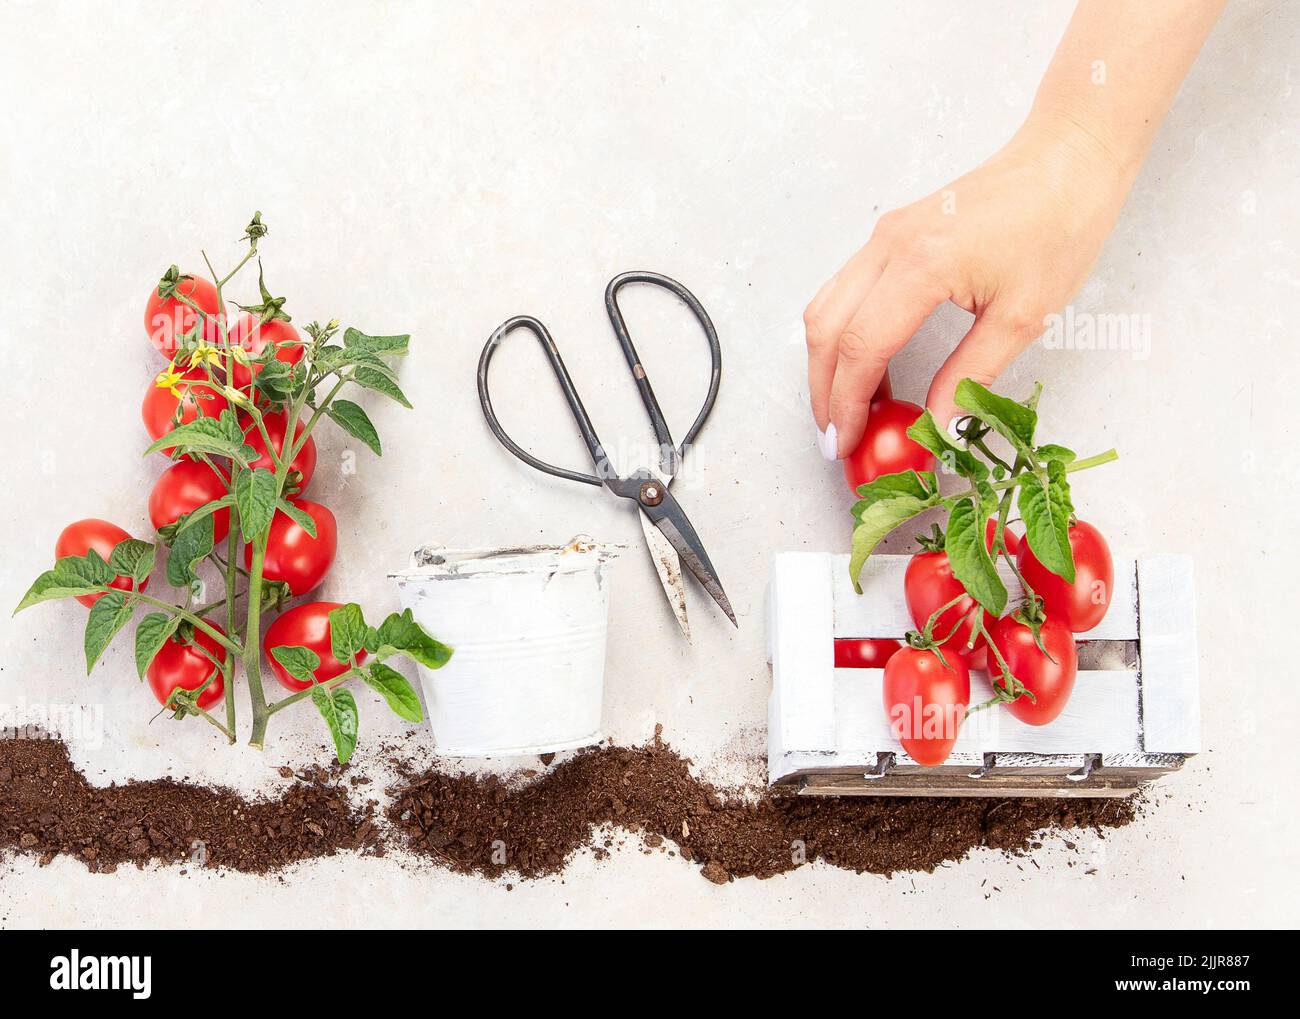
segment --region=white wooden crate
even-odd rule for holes
[[[1086,635],[1075,689],[1063,713],[1050,726],[1030,727],[999,707],[978,712],[966,720],[951,755],[942,767],[919,767],[894,740],[881,698],[882,670],[834,668],[835,638],[902,638],[913,626],[903,597],[907,555],[873,555],[862,573],[863,595],[853,592],[846,554],[777,553],[768,592],[768,654],[774,682],[769,704],[769,782],[797,784],[803,794],[1086,796],[1127,796],[1145,782],[1176,769],[1200,749],[1195,600],[1190,557],[1175,555],[1115,560],[1115,590],[1104,622]],[[993,695],[985,673],[971,672],[972,705]],[[1010,591],[1018,587],[1004,562],[999,564]]]

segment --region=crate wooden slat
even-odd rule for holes
[[[1194,593],[1190,561],[1185,555],[1116,560],[1113,599],[1103,624],[1086,635],[1091,659],[1108,667],[1081,669],[1065,712],[1049,726],[1028,727],[1000,708],[978,712],[965,721],[950,759],[940,768],[920,768],[895,741],[880,696],[881,670],[834,669],[833,642],[836,637],[900,638],[913,627],[903,598],[903,576],[909,556],[873,556],[863,573],[863,595],[854,593],[848,575],[848,555],[785,553],[776,555],[768,595],[768,646],[774,684],[769,704],[769,782],[796,784],[809,795],[976,795],[1113,796],[1130,794],[1144,783],[1178,768],[1200,748]],[[986,674],[972,672],[972,704],[992,695]]]

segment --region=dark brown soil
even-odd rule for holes
[[[529,878],[557,873],[574,851],[591,843],[604,823],[642,833],[647,850],[667,852],[700,864],[702,877],[719,884],[744,876],[767,878],[817,859],[857,872],[930,871],[981,846],[1015,853],[1041,845],[1035,834],[1045,830],[1115,828],[1133,820],[1137,806],[1130,800],[870,798],[810,799],[770,791],[754,801],[723,793],[689,774],[687,762],[657,738],[642,748],[604,747],[573,757],[530,784],[515,788],[497,779],[431,772],[410,776],[395,790],[389,818],[408,835],[410,847],[458,871],[497,876],[509,870]],[[614,847],[617,837],[602,833],[595,848],[599,858]]]
[[[93,787],[69,760],[66,746],[60,740],[44,738],[0,738],[0,847],[40,855],[45,863],[59,854],[76,856],[92,871],[111,872],[123,863],[178,862],[265,873],[304,859],[332,854],[341,849],[369,849],[376,844],[373,801],[359,808],[336,775],[321,769],[285,776],[288,786],[278,799],[252,802],[229,790],[163,779]]]
[[[1013,853],[1037,847],[1043,830],[1117,827],[1134,819],[1135,803],[1116,800],[808,799],[768,792],[754,799],[716,789],[689,774],[688,762],[657,738],[643,748],[600,747],[566,760],[527,785],[433,771],[406,774],[392,791],[391,828],[377,823],[374,800],[359,799],[366,778],[318,768],[296,773],[283,769],[286,788],[278,798],[251,801],[230,790],[161,779],[96,788],[70,762],[65,744],[55,739],[6,739],[0,732],[0,849],[38,855],[45,863],[59,854],[75,856],[93,871],[110,872],[123,863],[184,863],[262,873],[345,849],[379,855],[391,841],[458,871],[492,877],[511,872],[531,879],[560,872],[573,852],[589,845],[602,860],[633,831],[644,851],[679,856],[700,866],[701,876],[720,884],[739,876],[769,877],[818,859],[857,872],[929,871],[982,845]]]

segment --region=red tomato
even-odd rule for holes
[[[975,649],[968,654],[963,655],[970,670],[975,670],[988,672],[988,652],[987,643]]]
[[[1011,614],[997,621],[990,631],[993,642],[1013,675],[1035,696],[1035,701],[1023,696],[1004,704],[1014,716],[1029,725],[1044,725],[1052,721],[1061,713],[1072,691],[1077,671],[1077,654],[1072,634],[1063,623],[1049,616],[1040,627],[1040,637],[1050,659],[1037,646],[1031,629]]]
[[[316,653],[321,663],[314,673],[315,682],[324,682],[346,671],[349,665],[337,661],[332,652],[328,614],[341,606],[339,602],[312,602],[296,606],[284,612],[268,628],[263,641],[263,647],[273,673],[284,687],[295,692],[308,688],[311,684],[300,681],[287,672],[275,659],[271,653],[273,648],[284,646],[303,646]],[[357,654],[358,663],[365,660],[367,654],[363,651]]]
[[[900,641],[885,639],[835,639],[834,644],[834,668],[883,668],[891,656],[902,648]]]
[[[169,390],[150,383],[145,395],[142,407],[142,418],[149,436],[155,440],[170,432],[177,425],[176,414],[179,406],[179,424],[188,424],[200,416],[216,418],[228,407],[228,401],[209,383],[205,371],[196,368],[184,373],[184,379],[177,386],[181,393],[179,401]],[[161,451],[170,456],[171,447]]]
[[[317,534],[314,538],[287,514],[277,511],[271,523],[263,567],[263,578],[287,583],[293,596],[300,596],[315,588],[325,576],[334,559],[337,546],[337,530],[335,517],[329,509],[318,503],[295,497],[289,501],[309,514],[315,523]],[[245,545],[245,567],[251,567],[253,547]]]
[[[156,348],[169,360],[177,358],[179,341],[193,330],[199,317],[195,310],[174,297],[161,299],[156,285],[151,291],[146,307],[144,319],[146,331]],[[215,317],[219,310],[217,291],[213,283],[203,278],[192,276],[181,281],[178,287],[180,293],[192,299],[209,317],[204,328],[203,342],[216,346],[220,341],[220,330]]]
[[[1004,543],[1009,554],[1014,557],[1020,548],[1020,538],[1006,526],[1003,531]],[[985,536],[986,540],[986,548],[991,554],[996,533],[997,525],[997,517],[990,517],[987,523]]]
[[[156,697],[161,704],[166,704],[167,699],[176,688],[194,690],[201,686],[217,668],[216,663],[191,644],[184,644],[174,635],[159,650],[148,667],[146,675]],[[225,663],[230,652],[205,632],[196,629],[193,634],[194,642],[204,648],[217,660]],[[198,698],[197,705],[206,710],[222,699],[224,687],[220,673]],[[224,629],[214,622],[208,622],[212,628],[224,634]]]
[[[960,601],[943,612],[932,629],[932,637],[944,647],[965,654],[974,624],[974,614],[957,624],[960,619],[976,605],[975,600],[965,593],[965,588],[952,573],[950,562],[944,551],[927,551],[913,555],[905,572],[905,599],[914,624],[918,629],[923,630],[931,614],[955,598],[965,595]],[[994,619],[988,611],[980,610],[983,614],[983,626],[989,628]],[[984,645],[985,639],[982,633],[976,640],[973,651]],[[950,639],[943,639],[954,627],[958,627]]]
[[[229,330],[229,341],[232,345],[241,347],[251,358],[257,358],[268,344],[275,344],[275,359],[289,364],[297,364],[306,353],[298,333],[291,323],[278,318],[264,323],[250,314],[245,314]],[[243,365],[236,362],[233,367],[232,383],[237,389],[246,390],[261,369],[261,365]]]
[[[156,530],[174,522],[181,516],[229,493],[227,487],[212,469],[202,461],[182,459],[167,469],[157,481],[150,495],[148,505],[151,520]],[[229,527],[229,509],[224,507],[213,513],[214,542],[219,542],[227,535]]]
[[[905,647],[892,656],[885,667],[882,690],[884,708],[890,720],[892,732],[909,756],[924,767],[942,764],[953,748],[970,699],[969,669],[960,655],[946,654],[947,667],[934,651]]]
[[[73,523],[64,528],[56,541],[55,554],[56,559],[71,556],[85,556],[92,548],[107,563],[118,544],[131,538],[130,534],[111,522],[96,518],[87,518]],[[133,580],[130,576],[118,575],[109,585],[115,589],[129,591],[133,589]],[[103,594],[97,594],[77,596],[76,600],[86,607],[91,607]],[[147,580],[140,586],[142,591],[147,588]]]
[[[922,408],[906,401],[883,399],[872,403],[865,433],[859,445],[844,460],[845,477],[852,492],[856,495],[858,487],[883,475],[909,470],[926,471],[935,469],[936,459],[932,454],[907,436],[906,431],[922,413]]]
[[[249,466],[275,470],[274,464],[261,431],[251,417],[241,416],[241,423],[244,427],[245,441],[258,452],[258,456]],[[300,491],[305,489],[314,472],[317,460],[317,451],[314,438],[309,436],[291,463],[290,469],[297,472],[302,476],[299,486]],[[271,446],[276,456],[282,454],[287,422],[286,412],[264,413],[263,422],[271,441]],[[306,425],[300,420],[295,428],[295,438],[300,436]]]
[[[1060,620],[1074,633],[1086,632],[1096,627],[1105,616],[1112,596],[1114,577],[1112,557],[1105,539],[1094,526],[1080,520],[1069,526],[1069,537],[1076,568],[1075,580],[1072,584],[1048,570],[1033,554],[1026,540],[1021,546],[1016,561],[1025,580],[1037,595],[1043,599],[1047,615]]]

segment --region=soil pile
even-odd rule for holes
[[[930,871],[982,845],[1014,853],[1039,846],[1038,831],[1081,828],[1106,829],[1129,823],[1136,815],[1132,800],[921,798],[809,798],[772,790],[753,800],[722,792],[692,776],[686,760],[657,739],[642,748],[600,747],[563,762],[532,783],[514,787],[494,777],[455,775],[434,771],[409,776],[396,790],[389,818],[408,835],[410,849],[436,858],[457,871],[496,876],[511,870],[529,878],[558,873],[571,853],[591,843],[604,823],[644,833],[646,846],[701,864],[703,877],[718,883],[745,876],[767,878],[817,859],[856,872]],[[616,838],[605,834],[595,848],[599,857],[615,847]]]

